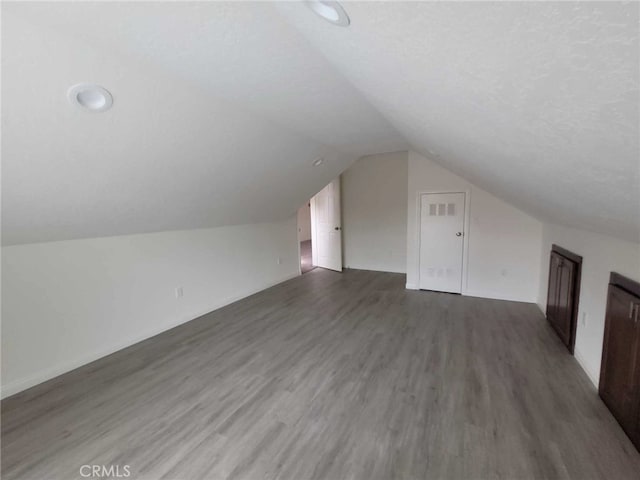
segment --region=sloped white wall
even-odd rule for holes
[[[535,303],[538,297],[542,230],[541,222],[506,203],[415,152],[409,152],[408,159],[407,275],[407,288],[418,288],[419,263],[418,216],[418,200],[420,193],[443,191],[467,191],[470,195],[470,222],[468,232],[468,257],[466,263],[466,276],[463,280],[463,294],[482,297],[530,302]]]
[[[604,235],[546,223],[543,226],[543,235],[538,304],[542,311],[546,311],[546,302],[548,285],[549,257],[552,244],[557,244],[583,257],[579,306],[575,348],[575,356],[596,386],[599,380],[603,340],[607,293],[610,272],[614,271],[640,282],[640,244],[625,241]]]
[[[408,152],[401,152],[363,157],[342,174],[342,212],[344,265],[349,268],[405,273],[406,269],[407,174],[408,162]]]
[[[161,332],[298,274],[296,218],[284,222],[55,242],[4,247],[2,253],[2,396],[7,396]],[[183,298],[175,298],[176,287],[183,287]]]

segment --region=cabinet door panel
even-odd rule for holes
[[[569,345],[571,338],[573,315],[573,294],[575,274],[575,263],[568,261],[564,261],[560,263],[558,279],[558,299],[555,318],[555,326],[558,334],[565,345]]]
[[[640,452],[640,326],[638,329],[637,336],[638,334],[636,357],[635,382],[635,394],[633,394],[634,401],[632,400],[635,404],[635,421],[632,427],[632,431],[628,434],[636,447]],[[640,317],[638,322],[640,325]]]
[[[559,299],[558,296],[558,289],[559,273],[561,257],[554,252],[552,252],[550,258],[550,264],[549,281],[547,305],[547,318],[551,324],[555,324],[556,320]]]
[[[639,331],[638,323],[635,319],[635,305],[639,302],[638,298],[615,286],[610,286],[607,310],[605,332],[605,347],[601,369],[600,390],[600,395],[621,425],[632,439],[637,438],[636,428],[638,423],[639,405],[638,395],[640,394],[638,363]]]
[[[557,252],[552,251],[550,257],[549,284],[546,315],[548,320],[562,341],[572,353],[575,333],[576,311],[576,300],[578,285],[578,264]]]

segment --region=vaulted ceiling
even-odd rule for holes
[[[445,2],[344,2],[352,22],[349,28],[336,27],[320,19],[303,3],[70,2],[2,3],[2,203],[3,245],[267,221],[282,219],[360,156],[411,148],[540,219],[638,241],[640,234],[639,57],[639,3]],[[88,114],[68,104],[66,89],[79,82],[100,83],[114,94],[114,108],[102,114]],[[326,160],[320,168],[310,165],[320,156]]]

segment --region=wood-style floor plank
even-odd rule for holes
[[[404,290],[404,275],[349,270],[340,274],[319,269],[252,296],[2,401],[2,479],[79,479],[81,465],[129,465],[131,478],[142,479],[578,479],[640,479],[640,457],[597,395],[587,377],[554,334],[535,305]]]

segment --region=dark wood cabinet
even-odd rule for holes
[[[640,451],[640,284],[612,272],[609,286],[599,390],[599,394],[634,444]]]
[[[582,257],[553,244],[550,256],[549,283],[546,315],[549,322],[570,352],[574,353],[575,338],[577,323],[578,306]]]

